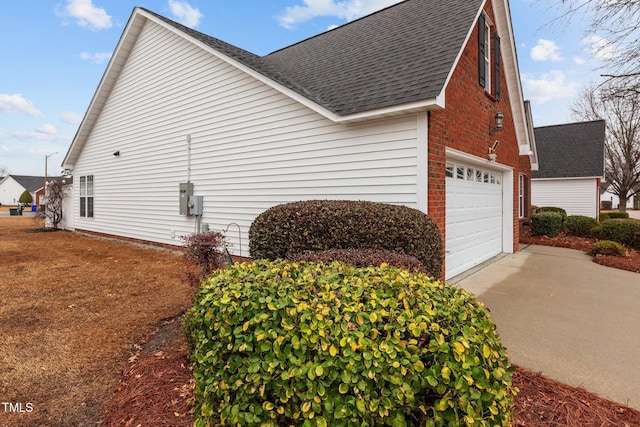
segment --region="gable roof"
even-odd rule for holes
[[[407,0],[265,56],[259,56],[197,31],[143,8],[135,8],[132,14],[63,162],[64,167],[72,166],[107,100],[146,22],[152,20],[256,78],[335,122],[345,122],[411,111],[445,108],[445,89],[487,0],[470,0],[451,2],[436,0]],[[505,72],[521,155],[531,154],[532,139],[526,130],[526,120],[508,0],[493,0],[496,26],[501,37]]]
[[[483,0],[467,0],[463,2],[446,2],[431,0],[408,0],[261,57],[184,26],[148,10],[143,10],[170,25],[281,84],[338,115],[350,114],[438,97],[442,93],[445,83],[477,17]]]
[[[532,178],[568,178],[591,177],[604,177],[604,161],[605,123],[604,119],[595,121],[583,122],[534,128],[535,137],[539,159],[539,170],[532,172]]]
[[[41,176],[34,176],[12,175],[7,176],[12,178],[19,184],[26,189],[33,193],[44,186],[44,180],[45,180],[44,176],[40,177]]]

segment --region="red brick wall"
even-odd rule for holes
[[[446,208],[445,191],[445,176],[446,148],[453,148],[483,158],[487,158],[489,148],[497,138],[500,142],[497,152],[497,162],[514,168],[513,194],[514,224],[514,251],[517,250],[519,236],[520,222],[518,212],[518,177],[521,172],[531,176],[528,156],[520,157],[503,65],[501,67],[500,100],[498,101],[479,84],[478,69],[478,30],[477,22],[445,92],[446,109],[431,112],[429,117],[428,154],[429,169],[428,176],[428,213],[438,224],[445,240],[445,212]],[[500,110],[504,116],[503,130],[489,135],[489,126],[495,126],[494,116]],[[486,15],[495,23],[490,2],[485,8]]]

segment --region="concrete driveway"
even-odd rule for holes
[[[489,310],[512,362],[567,384],[581,386],[601,396],[640,410],[640,274],[609,268],[593,263],[590,256],[575,250],[532,245],[523,248],[516,254],[503,255],[465,274],[455,277],[450,282],[476,294]]]

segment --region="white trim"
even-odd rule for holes
[[[450,148],[446,148],[446,160],[456,160],[472,164],[481,165],[488,169],[493,169],[502,171],[502,201],[503,207],[502,218],[503,222],[502,243],[502,249],[504,253],[513,253],[514,241],[514,234],[513,230],[514,222],[514,209],[513,205],[514,185],[514,168],[510,166],[488,161],[489,160]]]
[[[417,209],[425,213],[428,213],[428,125],[428,112],[419,112],[417,115],[417,197]]]
[[[544,178],[531,178],[532,181],[547,181],[554,180],[552,181],[559,180],[576,180],[597,179],[604,179],[604,177],[602,176],[587,176],[583,177],[566,177]]]

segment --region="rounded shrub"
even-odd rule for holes
[[[591,237],[591,231],[593,228],[598,226],[598,221],[594,218],[586,216],[574,215],[565,217],[564,226],[566,228],[570,235],[581,237]]]
[[[559,207],[549,206],[545,206],[543,207],[537,207],[535,211],[535,213],[548,212],[553,212],[561,214],[563,220],[567,217],[567,213],[565,209]]]
[[[629,215],[628,212],[606,212],[599,215],[599,219],[601,222],[610,219],[629,219]]]
[[[514,390],[511,385],[513,371],[488,313],[474,296],[456,287],[431,280],[428,276],[391,267],[358,268],[337,262],[331,264],[260,260],[250,263],[236,264],[214,274],[202,285],[189,319],[195,345],[192,355],[195,383],[195,425],[328,426],[509,426]]]
[[[591,254],[595,256],[596,255],[603,255],[626,256],[626,250],[624,246],[616,242],[608,240],[602,240],[593,244]]]
[[[319,251],[331,249],[381,249],[414,256],[423,264],[431,276],[440,277],[443,260],[443,246],[441,233],[434,221],[425,214],[417,210],[404,206],[362,201],[336,200],[310,200],[278,205],[267,210],[258,216],[249,227],[249,248],[252,259],[283,259],[307,251]]]
[[[372,249],[332,249],[323,251],[309,251],[294,255],[287,259],[291,261],[304,261],[330,263],[334,261],[340,261],[355,267],[359,267],[379,266],[384,263],[391,266],[416,272],[427,273],[425,268],[418,259],[409,255],[396,253],[391,251]]]
[[[601,223],[601,229],[599,233],[599,238],[606,240],[611,240],[627,246],[633,246],[636,233],[640,232],[640,222],[629,219],[609,219]]]
[[[543,211],[532,214],[532,231],[534,235],[544,235],[550,237],[554,237],[558,235],[563,226],[563,218],[560,212]]]

